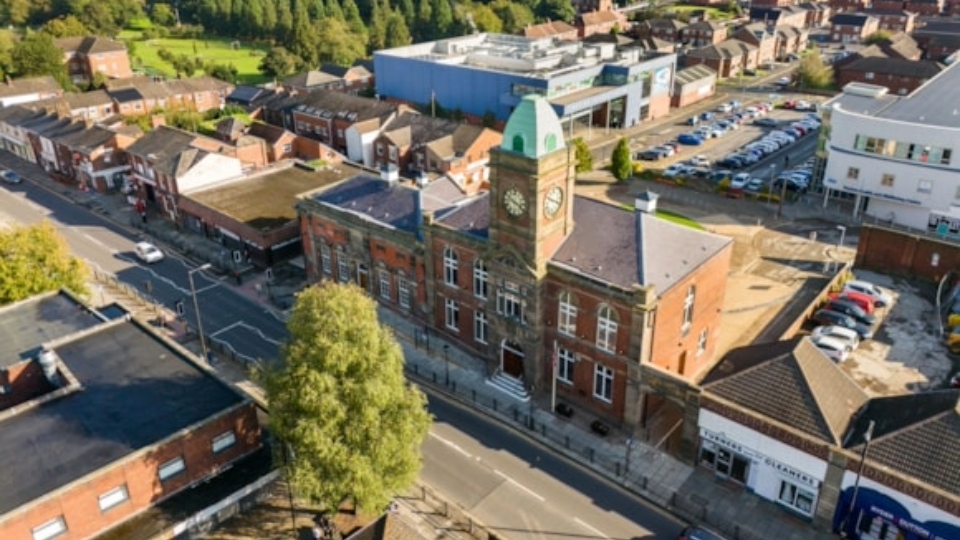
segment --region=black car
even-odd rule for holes
[[[873,336],[873,332],[870,326],[859,323],[853,318],[845,314],[825,309],[821,309],[812,315],[811,320],[819,326],[823,326],[836,325],[856,331],[859,336],[863,339],[871,339]]]
[[[853,302],[837,298],[828,302],[823,308],[848,315],[853,318],[858,322],[867,325],[872,325],[877,321],[874,315],[866,313],[861,307]]]
[[[744,160],[737,156],[730,155],[716,162],[716,165],[722,167],[732,169],[737,169],[741,168],[746,164]]]
[[[781,123],[772,118],[759,118],[752,121],[753,125],[764,127],[772,127],[770,128],[778,127]]]
[[[684,528],[678,537],[678,540],[726,540],[725,538],[710,530],[699,526],[689,526]]]
[[[652,149],[637,153],[637,158],[642,160],[651,161],[656,161],[667,157],[667,152],[663,149]]]
[[[788,192],[801,193],[805,193],[807,190],[806,186],[794,180],[790,179],[779,178],[771,184],[771,189],[774,191],[781,191],[783,188],[783,183],[786,182],[786,189]]]

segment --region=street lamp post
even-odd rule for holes
[[[202,357],[205,362],[209,362],[208,352],[207,349],[202,324],[201,313],[199,307],[198,298],[196,292],[194,280],[194,274],[211,268],[211,264],[207,263],[188,272],[188,276],[197,322],[197,327]]]
[[[450,378],[449,349],[449,345],[444,343],[443,348],[445,367],[445,386],[449,386],[450,382]]]
[[[855,509],[856,502],[858,495],[860,483],[874,429],[876,423],[871,419],[864,435],[864,443],[860,458],[860,461],[849,507],[847,512],[842,521],[840,533],[843,538],[847,538],[847,533],[846,531],[849,520]]]
[[[840,233],[840,237],[838,243],[838,250],[843,247],[844,242],[845,238],[846,227],[842,225],[837,225],[836,227],[837,229]]]

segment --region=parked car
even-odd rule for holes
[[[728,170],[721,169],[713,172],[711,179],[713,182],[718,183],[726,179],[732,178],[733,174],[732,171]]]
[[[680,164],[674,164],[669,166],[662,172],[662,176],[666,178],[674,178],[686,174],[687,168]]]
[[[16,173],[12,171],[6,170],[0,174],[4,182],[11,184],[18,184],[22,182],[22,178]]]
[[[695,156],[690,159],[690,165],[697,167],[701,167],[701,166],[705,167],[710,165],[710,160],[704,155],[700,154]]]
[[[666,145],[662,145],[660,146],[654,147],[654,150],[658,150],[664,152],[666,157],[672,156],[676,154],[676,151],[674,147]]]
[[[687,145],[694,146],[698,146],[703,144],[703,139],[691,133],[685,133],[677,136],[677,141],[682,144]]]
[[[701,121],[710,121],[714,119],[715,117],[714,113],[707,111],[703,112],[700,116]]]
[[[819,349],[834,362],[841,363],[847,360],[850,352],[846,344],[839,340],[829,337],[822,336],[816,337],[811,336],[811,340],[815,346]]]
[[[829,300],[823,308],[846,314],[852,317],[859,322],[868,325],[873,325],[876,321],[876,316],[867,313],[855,303],[848,300],[838,299]]]
[[[666,147],[672,149],[674,154],[678,153],[681,151],[682,147],[681,145],[675,142],[667,142],[660,146]]]
[[[874,336],[872,328],[866,325],[859,323],[851,317],[842,313],[837,312],[826,309],[821,309],[811,317],[811,321],[818,325],[830,325],[839,326],[853,330],[858,334],[861,340],[866,339],[870,339]]]
[[[726,168],[733,169],[738,169],[742,167],[746,163],[736,155],[728,155],[721,159],[716,162],[716,165]]]
[[[745,187],[746,190],[752,192],[758,192],[762,190],[764,183],[763,179],[754,177],[750,179],[747,183]]]
[[[160,262],[164,258],[164,254],[157,247],[150,243],[146,242],[137,242],[134,247],[134,251],[137,257],[142,261],[149,264]]]
[[[745,172],[735,174],[731,180],[730,189],[736,189],[741,190],[745,188],[747,184],[750,179],[750,174]]]
[[[717,112],[726,113],[730,113],[733,109],[733,107],[728,103],[721,103],[716,109]]]
[[[679,535],[677,540],[726,540],[724,537],[708,529],[698,526],[687,526]]]
[[[842,291],[845,292],[850,291],[864,294],[874,299],[876,307],[889,307],[892,303],[892,296],[885,292],[881,288],[870,282],[861,280],[853,280],[844,284]]]
[[[686,124],[692,126],[696,126],[700,123],[700,119],[701,120],[699,116],[692,116],[687,120]]]
[[[869,314],[873,313],[875,309],[875,301],[870,297],[864,294],[851,291],[846,291],[833,296],[836,298],[852,302]]]
[[[666,152],[664,152],[662,148],[658,149],[655,148],[646,150],[637,154],[637,159],[649,161],[656,161],[667,157]]]
[[[807,191],[807,187],[801,183],[789,178],[779,178],[773,182],[771,186],[772,190],[777,191],[782,191],[784,188],[784,183],[786,183],[785,189],[790,192],[797,193],[804,193]]]
[[[839,340],[847,344],[851,351],[856,349],[859,345],[860,341],[859,335],[853,330],[844,327],[831,325],[829,326],[821,326],[814,329],[812,333],[813,337],[823,336]]]
[[[790,77],[785,76],[780,78],[779,78],[775,84],[776,86],[785,87],[790,85],[792,81]]]

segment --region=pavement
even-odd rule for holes
[[[785,512],[774,504],[760,499],[741,488],[717,481],[711,473],[678,461],[663,450],[664,441],[641,441],[615,431],[602,438],[588,430],[591,418],[578,416],[568,419],[553,415],[547,403],[520,404],[487,384],[485,363],[432,334],[428,344],[417,340],[421,328],[393,311],[380,309],[381,320],[394,331],[405,352],[407,371],[411,378],[427,390],[459,401],[493,417],[539,441],[620,485],[688,521],[705,523],[735,539],[819,540],[835,536]],[[222,246],[198,235],[179,230],[170,222],[149,217],[146,223],[140,222],[123,195],[86,192],[50,179],[40,180],[44,187],[104,215],[134,233],[153,239],[166,251],[174,250],[198,263],[221,263]],[[222,379],[235,385],[259,402],[264,403],[264,392],[250,377],[249,365],[228,358],[218,358],[212,366]],[[283,316],[282,306],[271,302],[266,275],[254,269],[245,269],[241,284],[232,284],[233,289]],[[656,185],[664,199],[685,206],[707,208],[724,201],[715,195]],[[423,517],[432,513],[402,504],[405,517],[425,532],[447,535],[442,529]],[[822,219],[826,214],[817,204],[799,204],[787,208],[780,221],[811,215]],[[168,330],[173,338],[185,339],[184,328],[173,325]],[[770,210],[761,205],[752,212],[769,219],[762,224],[770,224]],[[156,313],[156,306],[139,308],[148,316]],[[186,343],[196,350],[197,342]],[[30,166],[22,163],[13,169]]]

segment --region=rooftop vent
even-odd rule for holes
[[[660,194],[647,190],[635,196],[635,208],[637,212],[652,214],[656,213],[657,205],[657,201]]]
[[[59,376],[57,372],[57,364],[59,357],[55,351],[47,349],[43,349],[39,354],[37,360],[42,370],[44,375],[50,383],[56,387],[60,386]]]
[[[873,85],[864,83],[852,82],[844,86],[842,90],[848,94],[877,99],[884,96],[888,93],[888,89],[883,86]]]

